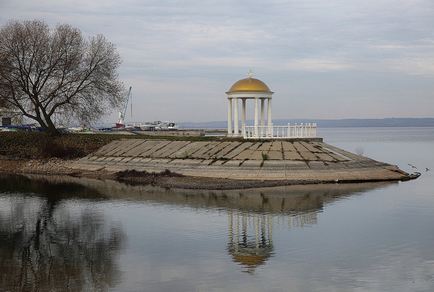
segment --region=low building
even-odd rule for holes
[[[19,111],[4,108],[0,108],[0,119],[1,123],[0,126],[12,126],[10,125],[17,126],[22,126],[23,124],[23,114]]]

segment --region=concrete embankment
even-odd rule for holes
[[[337,181],[341,182],[352,181],[379,181],[408,179],[409,175],[395,166],[351,153],[325,143],[319,138],[308,139],[278,140],[264,142],[236,141],[175,141],[152,139],[118,140],[106,145],[96,152],[71,164],[70,167],[76,170],[91,171],[103,170],[111,172],[130,170],[153,172],[160,172],[166,170],[189,176],[243,180],[273,180],[327,182]]]

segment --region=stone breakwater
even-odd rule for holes
[[[381,162],[362,156],[354,154],[325,143],[320,138],[310,139],[276,140],[263,142],[215,141],[176,141],[152,139],[116,140],[103,147],[94,153],[71,163],[67,166],[77,172],[100,172],[113,173],[130,170],[152,172],[162,172],[166,170],[191,177],[253,181],[270,181],[316,183],[403,180],[411,178],[409,174],[402,171],[396,166]]]

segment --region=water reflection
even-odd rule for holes
[[[249,212],[270,213],[278,215],[284,214],[294,216],[312,212],[321,212],[325,204],[333,203],[346,197],[360,194],[373,189],[398,183],[396,182],[388,182],[340,184],[298,185],[290,186],[237,190],[200,190],[168,189],[150,186],[132,185],[110,181],[70,177],[62,177],[27,175],[26,178],[34,182],[39,182],[45,185],[58,185],[51,188],[71,192],[72,187],[79,191],[73,194],[76,198],[112,199],[128,201],[143,202],[147,201],[177,207],[183,207],[205,209],[232,210],[232,209]]]
[[[273,225],[273,216],[269,214],[255,214],[252,216],[245,212],[233,212],[231,209],[228,214],[229,226],[229,242],[227,250],[232,256],[233,261],[245,267],[245,272],[252,274],[259,265],[263,265],[273,254],[274,249],[272,237]],[[252,229],[248,227],[253,227],[253,233],[249,233]]]
[[[243,271],[248,273],[253,274],[258,266],[263,265],[274,255],[273,230],[277,224],[284,224],[291,228],[291,226],[302,227],[308,227],[317,224],[317,211],[303,212],[297,214],[293,213],[290,215],[278,215],[271,213],[254,213],[238,210],[230,209],[228,212],[228,220],[229,224],[228,231],[228,235],[229,241],[227,250],[232,257],[233,261],[243,267]],[[277,223],[274,220],[277,219]]]
[[[150,287],[158,289],[164,272],[171,268],[186,271],[185,263],[177,251],[176,258],[170,258],[171,250],[179,250],[181,241],[195,236],[202,240],[204,233],[218,239],[219,245],[211,254],[216,254],[210,261],[222,258],[230,259],[240,270],[249,274],[255,274],[259,267],[270,266],[279,262],[282,256],[277,253],[282,250],[282,240],[273,240],[273,236],[282,225],[286,228],[297,227],[310,227],[318,224],[318,215],[327,205],[391,183],[376,183],[296,186],[243,190],[210,191],[165,189],[148,186],[133,186],[111,181],[58,177],[27,176],[23,183],[13,183],[0,180],[1,190],[19,188],[23,194],[32,191],[38,195],[24,196],[10,200],[8,209],[0,205],[0,273],[0,287],[13,291],[53,290],[64,291],[108,290],[136,275],[125,275],[123,280],[117,260],[127,237],[122,227],[117,226],[101,213],[94,210],[91,203],[87,204],[90,208],[71,208],[66,205],[76,201],[111,200],[113,206],[124,206],[127,213],[136,206],[160,205],[171,207],[162,211],[158,208],[154,214],[164,213],[160,220],[145,216],[138,207],[137,216],[131,225],[136,231],[166,236],[164,243],[167,252],[153,256],[152,252],[160,252],[161,238],[141,235],[141,243],[137,245],[134,261],[138,260],[143,270],[150,271],[148,277],[145,272],[139,277]],[[224,215],[224,229],[207,230],[206,219],[194,226],[188,224],[161,220],[164,216],[169,217],[171,212],[185,208],[202,212],[211,210]],[[175,282],[165,281],[177,285],[199,281],[201,269],[191,268],[191,275],[186,273]],[[209,253],[206,246],[212,239],[207,239],[194,247],[203,249],[201,254]],[[193,264],[199,260],[191,252],[188,261]],[[176,236],[167,236],[167,232],[175,232]]]
[[[25,192],[17,193],[12,197],[3,198],[0,210],[0,285],[1,291],[106,291],[115,286],[120,279],[121,273],[117,263],[117,257],[125,244],[126,236],[122,227],[107,221],[103,214],[87,208],[73,212],[65,207],[65,202],[79,194],[79,198],[91,194],[84,192],[84,187],[79,185],[50,184],[46,181],[32,181],[16,177],[1,177],[2,190],[14,190],[19,189]],[[87,190],[92,192],[93,197],[98,194],[94,190]],[[32,189],[32,196],[24,191]]]

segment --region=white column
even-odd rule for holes
[[[233,223],[233,211],[229,210],[228,215],[228,233],[229,241],[232,246],[234,245],[234,235],[233,230],[234,232]]]
[[[269,244],[272,245],[273,245],[273,239],[274,223],[274,219],[272,215],[268,214],[267,215],[267,226],[268,236]]]
[[[240,235],[239,228],[239,215],[237,211],[234,216],[234,232],[235,250],[236,254],[239,250],[239,233]]]
[[[231,136],[232,134],[232,99],[230,98],[228,98],[228,136]]]
[[[246,129],[245,131],[246,119],[246,100],[244,97],[242,100],[242,125],[241,123],[242,131],[242,136],[245,137]]]
[[[254,120],[255,134],[255,138],[258,138],[258,121],[259,117],[258,102],[258,98],[255,98],[255,113]]]
[[[259,249],[259,242],[260,238],[259,227],[259,215],[257,214],[255,214],[254,221],[255,237],[255,248],[257,252]]]
[[[234,103],[235,101],[234,108],[234,136],[239,136],[239,125],[238,108],[238,98],[235,98]]]
[[[260,121],[261,129],[261,137],[263,134],[263,127],[265,124],[265,99],[263,98],[261,98],[261,123]]]
[[[268,111],[267,118],[268,130],[271,136],[272,136],[273,132],[272,125],[272,105],[271,103],[272,99],[270,98],[268,98]]]

